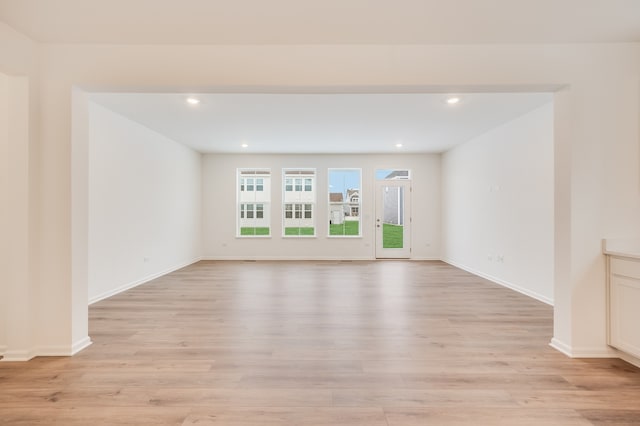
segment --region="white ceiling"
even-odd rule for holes
[[[188,105],[186,94],[96,93],[91,95],[92,101],[202,153],[227,153],[240,152],[263,153],[395,153],[442,152],[543,105],[552,101],[551,93],[468,93],[459,95],[461,102],[450,106],[446,101],[451,95],[422,93],[382,94],[275,94],[225,93],[192,95],[202,102],[196,106]],[[394,147],[400,142],[403,148]],[[245,142],[248,148],[240,147]]]
[[[640,0],[265,0],[0,0],[0,20],[37,41],[52,43],[178,44],[443,44],[522,43],[626,42],[640,41]]]

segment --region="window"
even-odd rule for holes
[[[241,203],[240,206],[240,219],[264,219],[264,204],[257,204]],[[245,236],[247,231],[245,229]]]
[[[377,169],[375,175],[377,180],[410,180],[410,171],[406,169]]]
[[[329,237],[356,237],[361,236],[361,219],[360,215],[361,207],[361,169],[328,169],[328,175],[329,185],[328,189],[329,207]]]
[[[238,202],[237,236],[242,237],[270,236],[270,170],[242,169],[238,169]]]
[[[315,236],[315,217],[314,212],[316,200],[315,187],[315,170],[311,169],[283,169],[283,232],[284,236]]]
[[[264,192],[265,182],[265,178],[249,178],[241,177],[239,180],[240,192],[254,192],[252,191],[260,192]]]

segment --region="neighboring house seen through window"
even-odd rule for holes
[[[361,236],[361,223],[360,219],[361,201],[361,169],[329,169],[328,174],[329,222],[329,236],[334,237],[354,237]]]
[[[316,200],[315,187],[315,169],[283,169],[283,236],[315,236],[315,217],[314,213]]]
[[[270,236],[270,170],[242,169],[238,169],[238,203],[237,236]]]

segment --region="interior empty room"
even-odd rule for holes
[[[640,21],[640,5],[629,1],[489,2],[351,2],[205,3],[0,0],[0,226],[2,233],[0,280],[0,424],[335,425],[501,424],[640,425],[640,316]]]

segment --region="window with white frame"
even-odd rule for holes
[[[237,174],[238,183],[237,208],[237,235],[242,237],[261,236],[270,236],[270,170],[262,169],[238,169]]]
[[[283,169],[283,236],[315,236],[315,202],[316,204],[315,177],[316,174],[314,169]]]
[[[375,176],[377,180],[411,180],[411,175],[410,170],[406,169],[376,169]]]
[[[352,237],[361,235],[361,219],[360,215],[361,207],[361,169],[328,169],[328,176],[329,221],[329,236],[334,237]]]

